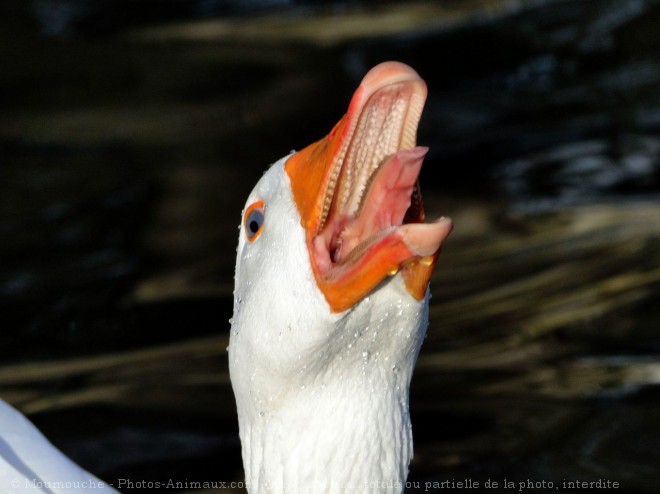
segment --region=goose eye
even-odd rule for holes
[[[247,238],[250,242],[255,241],[259,236],[263,228],[264,222],[264,201],[259,201],[250,205],[246,210],[244,214],[244,227]]]

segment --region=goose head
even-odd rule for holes
[[[351,100],[348,111],[325,138],[276,162],[267,170],[248,197],[241,222],[236,265],[234,303],[229,350],[230,375],[236,400],[246,480],[250,492],[376,492],[405,482],[412,453],[412,438],[408,401],[410,379],[428,321],[428,285],[441,245],[452,229],[451,220],[444,218],[425,224],[418,175],[427,149],[416,145],[417,127],[426,97],[426,84],[413,69],[401,63],[385,62],[368,72]]]

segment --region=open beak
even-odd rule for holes
[[[312,267],[317,284],[334,312],[346,311],[369,294],[383,280],[400,272],[409,293],[419,301],[424,297],[443,242],[452,230],[452,221],[444,217],[431,223],[424,223],[424,211],[417,177],[428,148],[416,146],[417,129],[427,92],[425,83],[412,68],[397,62],[384,62],[369,71],[354,94],[347,112],[326,137],[291,156],[285,165],[306,237]]]

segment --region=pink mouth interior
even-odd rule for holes
[[[401,150],[386,158],[372,178],[357,214],[332,214],[328,219],[322,231],[314,240],[314,248],[317,261],[322,272],[327,272],[335,265],[343,265],[351,262],[387,236],[397,236],[405,243],[410,252],[410,257],[423,257],[435,254],[451,229],[451,222],[443,217],[431,224],[417,223],[404,223],[404,219],[411,204],[411,199],[423,161],[428,149],[424,147],[416,147],[411,150]]]
[[[390,67],[395,73],[395,81],[389,84],[382,82],[392,75],[376,70],[366,76],[349,107],[349,116],[355,108],[355,116],[345,146],[339,153],[326,204],[327,216],[321,220],[322,227],[313,240],[313,254],[319,271],[330,278],[350,271],[366,255],[398,244],[396,262],[405,262],[409,259],[434,255],[451,230],[451,221],[443,218],[429,224],[422,223],[424,216],[417,181],[428,148],[415,145],[417,125],[425,96],[425,86],[421,89],[419,76],[401,78],[398,64]],[[376,89],[366,89],[374,84]]]
[[[423,161],[429,148],[417,147],[411,150],[401,150],[386,158],[372,178],[357,215],[333,214],[326,223],[322,232],[315,239],[314,244],[317,251],[317,258],[327,258],[333,263],[342,263],[357,255],[374,242],[384,236],[395,232],[394,227],[400,226],[411,203],[411,198]]]

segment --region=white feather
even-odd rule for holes
[[[64,455],[47,440],[28,419],[5,402],[0,399],[0,494],[29,493],[60,494],[74,494],[89,493],[110,494],[116,492],[112,487],[79,467]]]

